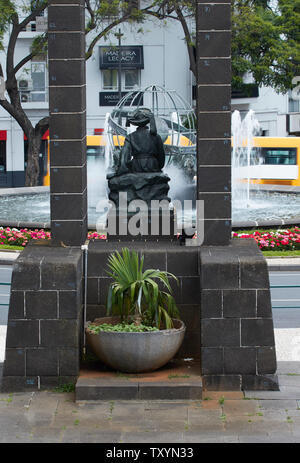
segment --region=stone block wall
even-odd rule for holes
[[[108,289],[111,279],[106,273],[108,256],[115,250],[119,251],[124,247],[135,250],[144,255],[144,269],[151,268],[158,268],[161,270],[166,270],[176,275],[179,281],[179,286],[175,281],[171,281],[174,296],[177,304],[180,311],[181,317],[187,326],[187,330],[183,344],[178,354],[181,357],[200,357],[200,280],[199,255],[198,248],[180,246],[177,242],[173,243],[165,241],[153,243],[145,242],[129,242],[113,243],[94,240],[89,244],[88,257],[88,267],[87,320],[91,321],[96,318],[106,315],[106,301]]]
[[[54,387],[59,385],[76,381],[79,371],[82,330],[82,254],[79,248],[61,248],[46,246],[27,246],[15,263],[13,269],[7,331],[6,347],[2,383],[2,391],[13,391]]]
[[[252,239],[246,240],[235,239],[229,246],[213,247],[204,247],[200,249],[201,273],[201,359],[204,389],[217,390],[237,390],[278,389],[278,383],[276,375],[276,356],[267,264],[256,244]]]

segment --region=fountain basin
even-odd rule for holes
[[[234,228],[245,227],[251,227],[281,225],[293,225],[300,224],[300,187],[284,185],[257,185],[251,190],[249,206],[248,210],[243,207],[239,208],[237,201],[232,212],[232,224]],[[0,190],[0,213],[1,221],[0,226],[9,226],[19,228],[50,228],[50,198],[49,187],[33,187],[27,188],[4,189]],[[95,207],[89,207],[88,214],[88,226],[90,230],[96,230],[97,222],[102,219],[104,213],[97,211]],[[189,223],[195,219],[195,211],[191,209],[185,211],[182,217],[178,218],[184,223]],[[193,198],[192,186],[187,187],[187,197],[181,197],[180,200]]]

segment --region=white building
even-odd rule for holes
[[[176,91],[192,105],[194,105],[195,89],[194,77],[189,69],[189,60],[181,24],[174,21],[165,25],[157,20],[150,20],[142,25],[143,32],[138,32],[139,26],[125,24],[121,25],[122,39],[122,93],[154,84]],[[118,71],[113,46],[118,46],[118,40],[112,32],[108,41],[101,40],[95,48],[93,55],[87,62],[86,68],[87,90],[87,134],[92,135],[100,132],[103,128],[106,113],[111,111],[118,99]],[[255,110],[265,136],[288,136],[287,115],[292,109],[299,113],[299,101],[289,102],[289,95],[277,95],[271,88],[261,88],[259,92],[259,96],[232,98],[232,109],[238,109],[242,111]],[[0,187],[24,186],[24,171],[26,164],[26,143],[22,130],[14,119],[0,107]],[[21,99],[24,108],[34,124],[48,114],[48,89],[47,58],[40,55],[27,64],[18,74]],[[28,54],[33,40],[43,30],[47,27],[47,17],[38,17],[19,36],[17,41],[15,63]],[[42,174],[47,164],[47,133],[41,146],[40,166]],[[0,52],[1,63],[5,63],[4,52]]]

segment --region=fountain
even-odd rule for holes
[[[104,230],[108,209],[108,199],[106,174],[118,160],[121,146],[124,142],[125,136],[134,130],[133,126],[126,127],[126,115],[139,107],[149,107],[154,114],[158,132],[164,142],[166,157],[165,173],[171,178],[169,194],[172,200],[190,200],[190,207],[186,207],[177,217],[178,225],[191,224],[195,219],[196,179],[196,163],[195,116],[191,107],[174,91],[152,85],[139,91],[130,92],[122,98],[112,112],[106,114],[104,126],[104,135],[105,152],[104,157],[89,155],[87,161],[88,189],[88,220],[90,229]],[[254,168],[257,180],[259,169],[263,162],[260,149],[254,146],[254,139],[259,133],[260,129],[254,113],[251,109],[242,120],[239,110],[232,113],[232,213],[233,227],[248,226],[300,223],[300,195],[295,193],[262,190],[259,185],[250,179]],[[18,227],[39,227],[48,228],[50,213],[49,194],[46,187],[38,187],[36,193],[22,189],[19,195],[17,189],[1,195],[0,211],[1,225],[8,225]]]

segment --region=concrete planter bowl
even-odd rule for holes
[[[141,373],[156,370],[164,365],[173,358],[181,346],[184,336],[186,328],[184,324],[181,320],[173,319],[174,328],[172,329],[149,332],[142,332],[138,333],[132,332],[105,332],[103,331],[98,334],[91,333],[87,327],[86,332],[87,342],[97,357],[104,363],[117,371],[129,373]],[[118,323],[119,319],[115,317],[104,317],[96,319],[93,323]]]

